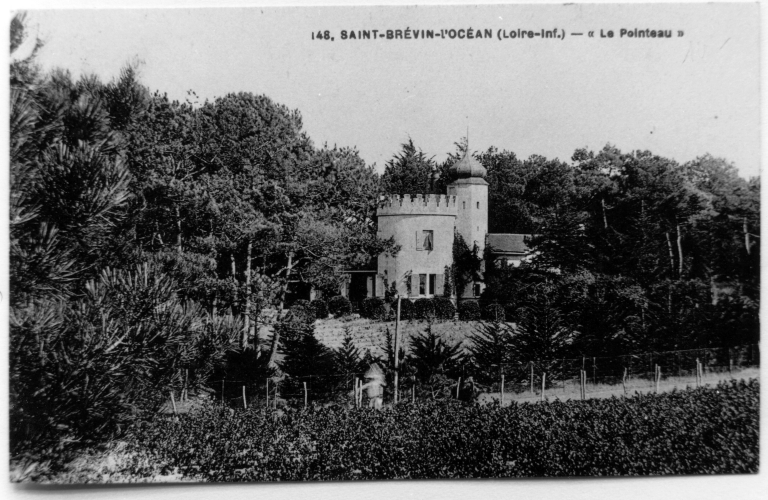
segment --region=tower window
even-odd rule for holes
[[[477,209],[481,208],[480,207],[480,203],[478,201],[477,203]]]
[[[431,251],[433,250],[433,241],[434,235],[432,230],[426,230],[424,231],[423,232],[423,242],[424,240],[423,246],[424,250]]]
[[[462,208],[465,209],[466,209],[466,203],[464,200],[462,203]]]
[[[416,231],[416,250],[423,250],[432,251],[434,247],[434,230],[424,230],[422,231]]]

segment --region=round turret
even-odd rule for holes
[[[449,174],[453,180],[471,178],[477,178],[486,179],[487,171],[483,165],[469,154],[468,150],[462,159],[457,162],[449,168]]]

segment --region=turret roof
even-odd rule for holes
[[[449,168],[449,172],[452,178],[452,179],[479,178],[485,179],[487,172],[484,166],[471,155],[468,148],[464,156],[457,162]]]

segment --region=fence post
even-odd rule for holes
[[[354,405],[356,409],[358,406],[358,379],[356,376],[354,379],[354,387],[353,391]]]
[[[585,398],[585,370],[581,369],[583,370],[580,370],[580,389],[581,399],[584,400]]]
[[[303,382],[304,396],[304,407],[306,410],[307,406],[307,388],[306,381]]]
[[[247,410],[246,393],[246,387],[244,384],[242,387],[242,397],[243,401],[244,409]]]
[[[655,366],[655,393],[659,393],[659,385],[661,374],[660,366],[657,363]]]
[[[729,360],[729,375],[733,376],[732,375],[733,365],[733,360],[731,352],[731,348],[729,346],[728,350]]]
[[[397,302],[396,320],[395,329],[394,356],[394,402],[396,405],[398,401],[399,377],[399,365],[398,361],[400,345],[400,325],[401,303],[401,298],[398,293]]]
[[[224,397],[225,383],[224,379],[222,379],[221,384],[221,401],[223,405],[224,403]]]
[[[461,378],[460,376],[458,379],[458,380],[456,392],[456,399],[459,399],[460,394]]]
[[[596,359],[597,358],[593,357],[593,385],[597,386],[596,377]]]
[[[412,404],[415,404],[415,376],[414,378],[412,388]]]
[[[274,399],[274,408],[277,409],[277,403],[279,395],[279,385],[276,381],[275,386],[275,394],[276,392]]]
[[[534,369],[532,361],[530,363],[530,391],[533,396],[534,392],[534,379],[533,381],[534,375]]]
[[[171,390],[170,393],[171,400],[174,414],[175,416],[177,413],[177,409],[174,394],[173,390]]]
[[[700,363],[699,358],[696,358],[696,387],[699,387],[701,382],[700,374]]]
[[[627,369],[625,366],[622,380],[622,385],[623,389],[624,397],[626,397],[626,383]]]
[[[505,377],[503,373],[501,376],[500,396],[500,405],[503,406],[504,402],[504,387]]]
[[[543,372],[542,375],[542,381],[541,396],[541,400],[544,401],[545,395],[545,386],[546,376],[546,372]]]
[[[265,409],[268,409],[269,405],[269,378],[267,378],[266,381],[266,392]]]

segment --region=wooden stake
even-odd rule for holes
[[[504,389],[505,381],[505,377],[502,373],[501,377],[500,396],[500,405],[503,406],[504,402]]]
[[[303,382],[304,396],[304,407],[306,410],[307,406],[307,399],[308,401],[307,392],[307,387],[306,382]]]
[[[354,382],[354,388],[353,392],[354,402],[356,409],[358,406],[358,379],[359,378],[355,377]]]
[[[531,394],[534,394],[534,383],[533,379],[534,375],[534,369],[533,364],[534,363],[530,362],[530,390]]]
[[[459,377],[457,385],[456,394],[456,399],[459,399],[461,382],[461,377]]]
[[[624,371],[622,381],[623,391],[625,398],[626,396],[626,382],[627,372],[627,368],[624,368]]]
[[[244,384],[242,387],[242,396],[244,408],[245,409],[247,410],[246,393],[246,387]]]
[[[543,372],[542,375],[542,379],[541,396],[541,400],[544,401],[545,395],[545,386],[546,376],[546,372]]]
[[[413,386],[412,384],[412,404],[415,404],[415,382]]]
[[[267,378],[266,381],[266,399],[265,408],[268,408],[269,406],[269,378]]]
[[[397,309],[395,330],[394,361],[394,403],[397,404],[398,400],[399,368],[398,370],[399,364],[398,362],[400,345],[400,324],[401,302],[401,298],[398,293],[397,304]]]
[[[276,382],[275,387],[275,397],[273,398],[274,402],[274,408],[277,409],[277,403],[279,395],[279,386]]]
[[[659,383],[661,375],[659,364],[655,365],[655,392],[658,393],[659,391]]]
[[[172,389],[170,392],[170,394],[174,415],[178,414],[177,413],[177,409],[174,394]]]
[[[225,383],[224,379],[222,379],[221,384],[221,401],[223,405],[224,403],[224,395]]]

